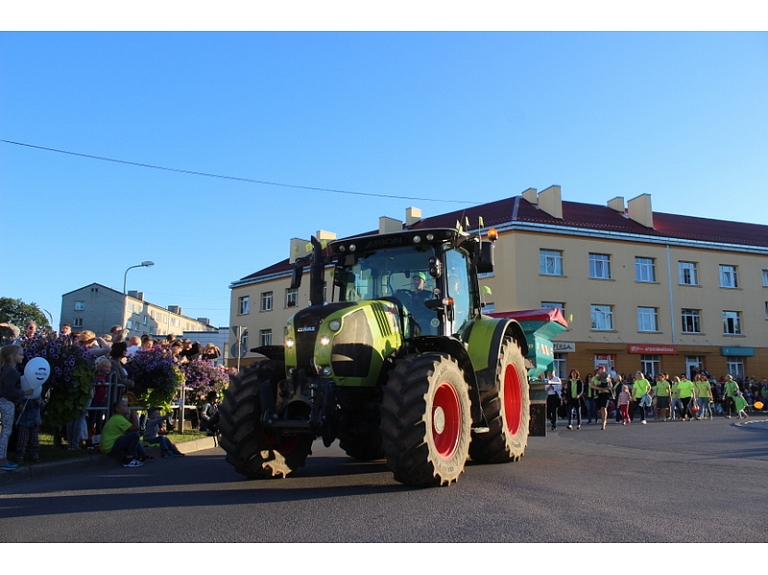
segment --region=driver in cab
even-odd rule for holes
[[[411,296],[414,304],[418,303],[422,304],[432,298],[432,294],[429,290],[425,289],[426,285],[426,274],[422,272],[416,272],[412,277],[412,282],[413,290]]]

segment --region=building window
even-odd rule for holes
[[[724,335],[741,335],[742,333],[740,318],[740,312],[736,311],[723,311]]]
[[[260,330],[260,338],[261,346],[268,346],[272,345],[272,329],[267,329],[265,330]]]
[[[661,365],[660,356],[656,355],[641,355],[640,368],[642,372],[646,375],[646,379],[652,379],[648,376],[653,375],[661,373]]]
[[[720,265],[719,267],[720,283],[721,288],[736,288],[738,287],[736,266],[728,265]]]
[[[77,311],[83,311],[85,307],[85,305],[84,301],[76,301],[74,305],[74,310]]]
[[[495,303],[491,302],[492,303],[487,303],[483,305],[481,309],[481,313],[484,315],[489,315],[495,313]],[[767,304],[767,315],[768,313],[768,302]]]
[[[238,301],[238,315],[248,315],[250,310],[249,296],[241,296]]]
[[[562,251],[540,249],[540,274],[544,275],[563,276],[563,262]]]
[[[638,331],[645,332],[658,332],[658,312],[657,308],[647,307],[637,307],[638,319]]]
[[[554,370],[557,376],[564,382],[568,379],[567,364],[566,354],[560,353],[555,353],[553,358]]]
[[[768,269],[764,269],[762,270],[763,280],[763,287],[768,287]]]
[[[639,282],[656,282],[655,261],[653,258],[639,257],[635,257],[636,281]]]
[[[72,325],[72,327],[81,328],[83,327],[83,318],[81,317],[77,317],[79,318],[74,318]]]
[[[143,316],[143,321],[144,325],[147,325],[148,323],[148,316],[146,315]]]
[[[597,254],[589,253],[589,277],[593,279],[611,279],[610,260],[610,256],[606,254]]]
[[[744,362],[742,358],[738,357],[729,357],[727,360],[727,372],[735,378],[733,379],[741,380],[745,380],[745,373]]]
[[[613,317],[613,306],[601,305],[591,305],[591,330],[614,330]]]
[[[679,284],[684,285],[698,285],[697,263],[693,262],[687,262],[679,261]]]
[[[766,302],[765,303],[765,316],[767,320],[768,318],[768,301]]]
[[[287,308],[298,307],[298,289],[287,289],[286,292],[285,307]]]
[[[682,333],[701,333],[701,325],[700,310],[694,309],[682,309]]]
[[[541,301],[541,308],[548,309],[559,309],[565,317],[565,313],[564,302],[553,302]]]
[[[272,311],[273,307],[273,292],[265,292],[261,294],[261,311]]]

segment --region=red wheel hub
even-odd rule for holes
[[[432,408],[432,432],[434,441],[438,454],[443,458],[447,459],[454,455],[457,448],[461,431],[461,408],[457,392],[450,383],[444,382],[437,387],[434,397]]]
[[[504,403],[505,423],[509,432],[513,435],[517,434],[520,428],[522,417],[522,398],[520,380],[520,376],[513,364],[508,364],[505,369],[504,376]]]

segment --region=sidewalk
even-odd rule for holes
[[[116,459],[103,454],[89,452],[85,456],[73,459],[52,462],[30,463],[25,463],[13,471],[0,471],[0,487],[15,484],[55,477],[68,473],[83,471],[97,471],[101,469],[119,467]],[[190,453],[215,447],[213,436],[200,438],[176,443],[179,450],[183,453]],[[149,454],[158,456],[160,448],[152,447],[147,449]]]

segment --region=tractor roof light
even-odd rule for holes
[[[498,238],[498,232],[496,228],[490,228],[488,231],[488,238],[491,242],[495,242]]]

